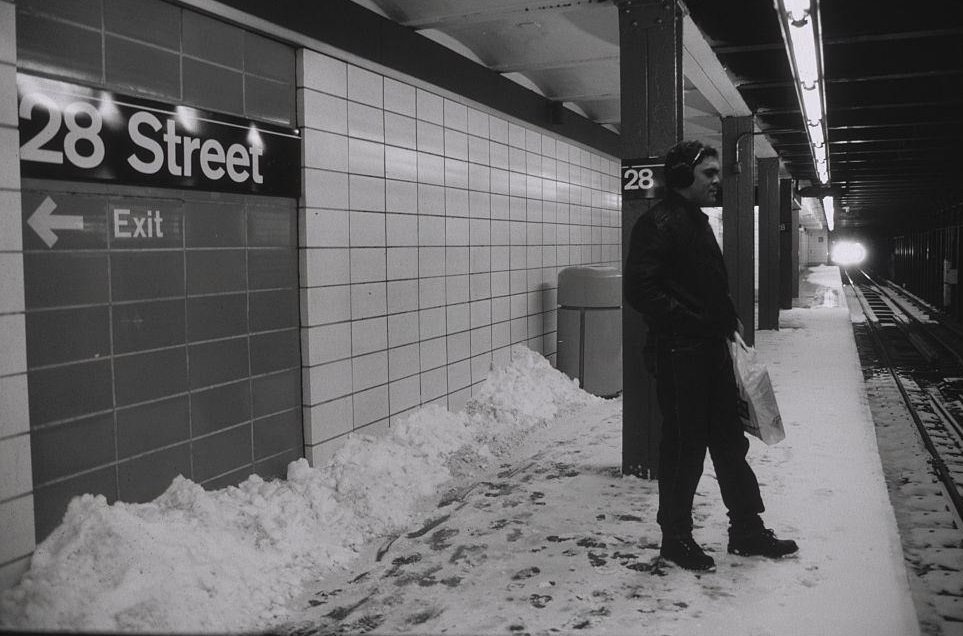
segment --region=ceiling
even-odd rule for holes
[[[821,7],[831,182],[836,192],[836,227],[895,233],[905,224],[918,225],[924,216],[959,204],[963,196],[963,96],[963,13],[958,0],[930,0],[922,4],[896,0],[822,0]],[[353,0],[360,5],[413,30],[617,132],[620,124],[619,43],[618,13],[613,0]],[[721,146],[721,116],[754,114],[756,123],[756,156],[780,156],[783,171],[805,185],[815,174],[773,0],[683,0],[687,15],[684,25],[684,136]]]

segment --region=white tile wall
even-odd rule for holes
[[[0,542],[0,590],[13,586],[27,567],[34,545],[33,489],[30,447],[27,389],[22,236],[16,77],[16,18],[14,5],[6,0],[0,0],[0,526],[3,538]]]
[[[299,100],[305,143],[305,186],[301,241],[302,321],[304,328],[306,454],[314,462],[324,461],[346,433],[356,429],[378,430],[416,406],[435,402],[451,409],[460,409],[483,382],[492,362],[506,363],[510,346],[521,342],[555,360],[555,292],[559,268],[579,264],[620,265],[621,233],[616,160],[428,90],[307,50],[301,56]]]
[[[0,502],[0,525],[3,529],[4,540],[0,542],[0,590],[6,589],[16,584],[29,565],[29,556],[34,548],[34,527],[33,496],[29,494],[13,499]]]

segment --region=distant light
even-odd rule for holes
[[[861,263],[865,260],[866,254],[865,248],[860,243],[851,241],[840,241],[834,245],[831,256],[834,263],[845,266],[854,265]]]

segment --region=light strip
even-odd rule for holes
[[[834,200],[832,196],[828,196],[823,198],[822,202],[828,231],[833,231],[834,227]]]
[[[825,82],[822,59],[821,29],[819,19],[819,0],[774,0],[789,60],[818,179],[824,186],[830,182],[825,97]]]

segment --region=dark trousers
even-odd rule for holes
[[[712,459],[724,503],[728,510],[731,532],[749,531],[762,525],[759,515],[764,509],[757,480],[746,460],[749,445],[737,413],[738,392],[727,341],[661,338],[657,347],[657,392],[663,419],[659,463],[659,509],[657,519],[664,534],[691,534],[693,498],[702,473],[707,448]]]

